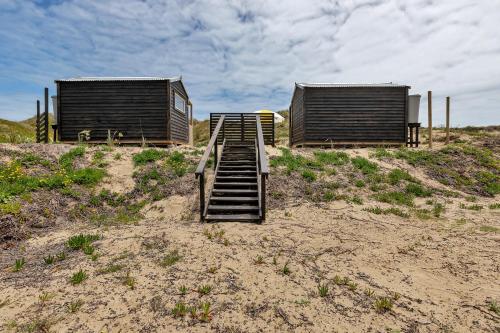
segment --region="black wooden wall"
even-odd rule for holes
[[[172,92],[171,90],[170,109],[170,134],[171,140],[183,142],[187,142],[189,139],[189,113],[187,108],[188,96],[185,90],[181,81],[172,81],[171,84]],[[184,113],[179,111],[175,108],[174,91],[181,95],[184,99],[186,103],[186,108],[184,111]]]
[[[303,89],[296,89],[292,101],[292,112],[289,116],[291,123],[291,134],[290,136],[292,145],[293,143],[302,142],[304,139],[304,93]]]
[[[326,143],[330,142],[349,143],[406,143],[407,105],[408,87],[305,87],[303,99],[303,121],[300,103],[296,106],[292,105],[292,122],[293,144],[306,143]],[[303,130],[303,138],[299,135]]]
[[[123,140],[140,140],[143,135],[146,140],[167,140],[167,120],[168,104],[167,81],[83,81],[73,82],[60,81],[58,85],[59,106],[58,113],[59,134],[61,141],[77,141],[79,132],[86,130],[91,130],[91,140],[106,140],[108,135],[108,128],[112,133],[117,131],[123,134]]]

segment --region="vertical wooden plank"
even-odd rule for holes
[[[45,131],[44,138],[44,142],[47,143],[49,142],[49,97],[49,89],[47,88],[46,87],[44,91],[45,103],[45,112],[44,127]]]
[[[407,142],[408,138],[408,132],[409,112],[409,89],[407,86],[405,89],[405,105],[404,124],[404,139],[405,143]],[[412,135],[411,132],[410,135]]]
[[[450,136],[450,96],[446,97],[446,144],[449,144]]]
[[[432,91],[428,91],[428,140],[429,148],[432,148],[432,143],[433,145],[432,138]]]
[[[56,83],[57,95],[57,99],[56,97],[57,103],[57,113],[55,121],[56,121],[57,127],[57,138],[54,138],[54,141],[61,141],[61,116],[60,118],[61,110],[61,100],[60,87],[60,83],[58,82]]]
[[[289,110],[289,115],[288,113],[289,119],[289,123],[288,127],[289,131],[289,145],[288,145],[291,149],[292,145],[292,105],[290,105]],[[293,100],[292,103],[293,105]]]
[[[166,84],[167,106],[168,104],[167,111],[167,128],[166,126],[167,132],[167,140],[172,140],[171,121],[171,114],[173,107],[171,106],[175,105],[175,100],[171,100],[174,98],[172,91],[170,81],[167,81]]]
[[[39,143],[40,143],[41,140],[40,139],[40,102],[41,101],[37,100],[36,105],[37,112],[36,117],[36,142]]]

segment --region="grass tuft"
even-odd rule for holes
[[[86,272],[80,269],[80,270],[72,275],[70,279],[71,284],[76,285],[81,283],[87,279],[88,279],[88,276]]]
[[[168,267],[173,265],[182,259],[182,257],[179,253],[178,250],[174,250],[165,255],[160,264],[160,266],[164,267]]]

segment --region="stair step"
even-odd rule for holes
[[[224,188],[240,188],[253,187],[257,187],[257,182],[215,182],[214,184],[214,188],[219,188],[217,189]]]
[[[256,176],[242,176],[237,175],[233,176],[217,176],[216,178],[216,182],[220,182],[220,181],[224,182],[237,181],[252,181],[256,182]]]
[[[235,195],[239,196],[250,195],[257,195],[257,189],[215,189],[215,187],[212,191],[212,194],[217,195]]]
[[[209,211],[213,210],[216,211],[247,211],[245,212],[257,211],[259,210],[259,206],[251,205],[209,205],[208,208]]]
[[[220,164],[219,169],[228,170],[244,169],[248,169],[252,168],[254,169],[257,167],[254,165],[247,165],[249,166],[241,165],[235,165],[229,166],[221,165]]]
[[[249,175],[254,174],[256,175],[256,171],[254,170],[220,170],[219,168],[217,176],[218,175],[220,174],[222,176],[223,176],[235,174]]]
[[[258,197],[211,197],[210,200],[210,202],[214,201],[215,202],[238,202],[243,203],[256,202],[258,201]]]
[[[251,214],[230,214],[226,215],[220,214],[207,214],[205,218],[206,221],[260,221],[259,215]]]
[[[256,161],[254,160],[234,160],[236,161],[229,160],[225,160],[223,159],[220,161],[225,163],[223,164],[240,164],[238,163],[245,164],[251,164],[251,163],[255,164]]]

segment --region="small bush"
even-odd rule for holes
[[[383,209],[377,206],[378,207],[365,208],[362,210],[370,212],[374,214],[381,215],[381,214],[386,215],[391,214],[402,217],[407,218],[410,216],[408,213],[406,213],[400,209],[395,207],[391,207],[386,209]]]
[[[72,170],[73,168],[73,164],[74,160],[78,157],[83,157],[85,154],[85,147],[83,146],[79,146],[62,155],[59,159],[59,163],[64,169],[68,170]]]
[[[173,265],[182,259],[182,256],[177,252],[179,251],[175,250],[167,254],[162,260],[160,264],[163,267],[168,267]]]
[[[26,262],[24,258],[20,258],[22,259],[16,259],[14,264],[13,269],[12,267],[13,272],[18,272],[22,270],[23,269]]]
[[[393,191],[395,192],[385,192],[379,193],[375,195],[375,199],[381,202],[383,202],[393,204],[403,205],[410,206],[414,206],[414,198],[412,194],[401,192]]]
[[[83,234],[78,234],[80,235],[73,236],[68,240],[67,245],[70,249],[74,250],[78,250],[82,249],[87,246],[88,246],[93,242],[100,239],[99,235]]]
[[[317,177],[314,171],[310,170],[303,170],[302,172],[302,176],[306,181],[311,182],[315,181],[317,178]]]
[[[347,153],[343,152],[332,152],[320,151],[316,151],[315,150],[314,155],[317,161],[322,164],[333,165],[343,165],[348,163],[349,161],[349,157]]]
[[[404,180],[412,182],[417,182],[416,179],[411,176],[407,171],[400,169],[395,169],[391,170],[387,176],[390,184],[394,185],[398,184],[401,180]]]
[[[88,278],[88,276],[86,272],[82,270],[77,271],[79,272],[74,273],[70,279],[71,284],[75,285],[78,284],[79,284]]]
[[[375,151],[369,156],[379,159],[389,159],[394,157],[394,156],[391,152],[384,148],[376,148]]]
[[[411,194],[418,197],[428,197],[432,196],[433,191],[428,189],[423,188],[422,186],[418,184],[411,183],[406,186],[405,191],[406,193]]]
[[[329,289],[327,284],[320,284],[318,287],[318,292],[320,297],[326,297],[328,295]]]
[[[73,171],[70,175],[71,180],[76,183],[82,185],[92,186],[98,184],[106,174],[105,170],[101,169],[93,168],[84,168]]]
[[[146,149],[139,153],[134,155],[133,158],[134,165],[137,166],[142,165],[162,159],[165,155],[165,152],[162,151],[157,149]]]
[[[371,174],[375,173],[378,169],[378,165],[375,163],[369,161],[368,159],[359,156],[354,158],[351,161],[354,166],[360,170],[364,174]]]
[[[392,310],[393,303],[392,299],[391,299],[387,297],[381,297],[377,299],[376,298],[374,305],[375,308],[377,312],[382,313]]]

